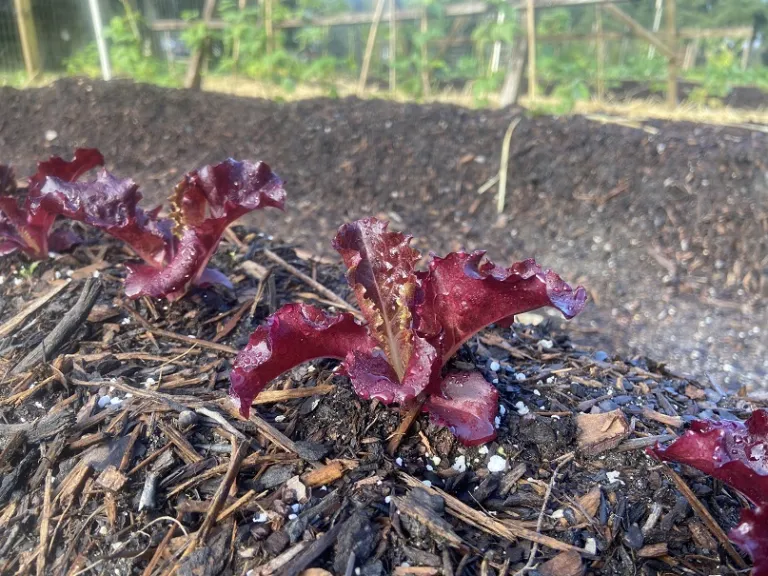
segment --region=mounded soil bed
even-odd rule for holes
[[[500,218],[495,213],[495,189],[478,196],[477,189],[498,171],[501,140],[510,120],[521,110],[475,111],[448,105],[397,104],[385,101],[316,100],[284,104],[208,93],[191,93],[129,83],[65,80],[40,90],[0,89],[0,160],[14,164],[18,175],[31,174],[36,160],[52,154],[71,155],[74,146],[100,147],[111,170],[139,181],[149,202],[162,202],[184,171],[228,157],[266,160],[285,179],[290,201],[285,214],[266,213],[251,220],[267,233],[320,256],[336,257],[329,245],[336,228],[346,220],[379,214],[415,236],[419,249],[441,253],[455,248],[486,249],[491,258],[501,264],[532,256],[573,283],[584,283],[593,299],[587,310],[568,329],[575,343],[622,354],[644,354],[666,362],[671,370],[702,379],[708,375],[727,388],[763,386],[768,355],[764,297],[768,292],[768,139],[762,132],[682,123],[652,122],[647,130],[594,123],[582,118],[524,117],[512,139],[506,209]],[[44,136],[51,129],[57,137],[49,142]]]
[[[149,201],[161,201],[185,169],[228,156],[267,159],[288,182],[290,209],[260,213],[223,243],[212,263],[233,281],[234,289],[194,290],[178,303],[124,299],[126,248],[93,232],[79,248],[31,267],[18,255],[0,261],[0,573],[224,574],[509,575],[523,569],[530,556],[540,575],[735,574],[749,565],[711,526],[734,527],[743,502],[734,491],[691,469],[660,465],[644,449],[673,438],[694,418],[743,419],[761,402],[725,392],[725,385],[760,384],[763,372],[766,241],[765,136],[740,130],[658,123],[650,131],[591,123],[583,119],[524,118],[512,141],[507,211],[497,218],[493,194],[476,191],[496,171],[500,139],[517,110],[493,112],[351,100],[280,104],[138,86],[67,81],[35,92],[0,91],[0,155],[24,174],[33,169],[32,158],[70,153],[73,146],[98,146],[110,160],[110,168],[143,183]],[[254,328],[285,302],[322,301],[310,286],[264,251],[268,248],[342,298],[350,295],[327,243],[340,221],[378,213],[416,235],[421,250],[485,247],[499,262],[531,255],[589,289],[593,300],[585,313],[570,324],[530,314],[508,329],[487,329],[458,351],[451,368],[480,370],[500,391],[498,438],[481,447],[467,448],[421,414],[402,437],[394,435],[404,416],[396,408],[358,399],[332,361],[316,361],[275,380],[245,420],[236,414],[226,392],[232,359]],[[625,354],[641,351],[707,378],[680,378],[661,363]],[[86,310],[66,337],[55,337],[74,312]],[[17,367],[35,349],[43,359]],[[684,496],[675,482],[684,482],[693,491]]]

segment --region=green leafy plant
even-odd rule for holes
[[[136,35],[131,19],[127,16],[118,16],[113,18],[105,31],[105,37],[108,43],[109,57],[112,70],[114,75],[132,78],[137,81],[169,86],[178,84],[178,79],[169,74],[164,64],[157,59],[144,53],[141,38]],[[97,47],[94,41],[66,61],[66,66],[68,74],[96,77],[100,76],[101,72]],[[138,16],[134,15],[138,22],[141,22]]]

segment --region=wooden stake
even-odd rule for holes
[[[31,0],[14,0],[15,9],[18,29],[26,69],[29,80],[32,80],[40,71],[40,58],[36,31],[32,14]]]
[[[599,5],[595,7],[596,15],[596,30],[598,39],[597,42],[597,96],[599,101],[603,101],[605,96],[605,81],[604,77],[605,61],[605,41],[603,37],[603,23],[601,7]]]
[[[188,89],[200,90],[202,81],[201,74],[202,66],[209,43],[207,38],[200,47],[196,48],[190,59],[184,86]],[[203,12],[203,20],[208,24],[212,19],[216,3],[216,0],[205,0]]]
[[[272,0],[264,0],[264,8],[265,30],[267,38],[267,52],[272,53],[274,46],[274,32],[273,25],[272,4]]]
[[[536,48],[535,25],[535,9],[534,0],[527,0],[527,15],[528,55],[528,97],[532,103],[536,97]]]
[[[396,93],[396,67],[395,69],[396,59],[397,32],[395,0],[390,0],[389,3],[389,89],[391,93]]]
[[[375,46],[375,41],[380,21],[382,16],[385,0],[377,0],[374,17],[369,33],[360,76],[358,86],[358,95],[363,95],[365,91],[372,54]]]
[[[500,106],[503,107],[517,103],[519,96],[521,83],[527,55],[527,39],[521,34],[517,34],[513,44],[509,66],[500,97]],[[521,13],[517,10],[517,23],[521,24]]]
[[[424,97],[429,97],[431,92],[430,81],[428,66],[428,47],[426,41],[422,42],[421,51],[421,55],[422,67],[421,71],[422,89],[422,93]],[[420,32],[425,39],[428,32],[428,17],[426,9],[423,9],[421,13],[420,26]]]
[[[240,38],[236,37],[233,42],[233,59],[235,72],[235,76],[237,76],[237,66],[239,58],[240,46]],[[245,9],[247,0],[238,0],[238,8],[241,13]]]
[[[654,34],[658,33],[660,26],[661,22],[661,18],[663,10],[663,0],[656,0],[655,2],[654,21],[653,19],[652,31]],[[648,59],[654,58],[655,50],[655,46],[651,45],[648,51]]]
[[[667,96],[668,106],[672,109],[676,108],[678,103],[678,84],[677,75],[678,71],[676,18],[676,0],[667,0],[665,6],[666,32],[666,42],[672,52],[668,60],[668,79]]]
[[[101,17],[100,8],[98,0],[89,0],[90,13],[94,30],[95,39],[98,51],[102,76],[103,80],[108,81],[111,79],[112,75],[108,52],[102,28],[103,26]]]

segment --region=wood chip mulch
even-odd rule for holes
[[[310,363],[277,380],[257,400],[251,418],[242,420],[227,399],[228,367],[253,328],[283,303],[304,300],[342,308],[347,293],[341,269],[239,228],[219,250],[213,263],[234,279],[235,291],[196,291],[177,303],[126,300],[122,294],[123,265],[108,264],[131,258],[114,243],[102,241],[32,267],[15,256],[0,262],[0,574],[283,575],[499,575],[666,574],[728,574],[749,566],[724,535],[736,521],[743,502],[736,493],[695,471],[659,464],[644,453],[646,447],[675,438],[694,417],[743,418],[756,406],[751,400],[727,395],[714,384],[680,379],[655,362],[573,349],[566,334],[553,331],[545,314],[525,316],[534,323],[484,331],[459,352],[453,367],[480,370],[502,393],[497,439],[482,447],[465,448],[422,415],[394,442],[402,416],[396,409],[358,399],[331,360]]]

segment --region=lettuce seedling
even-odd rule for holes
[[[68,229],[51,230],[57,215],[45,209],[40,203],[41,189],[47,177],[54,177],[64,182],[73,182],[93,168],[103,165],[104,159],[96,149],[78,149],[72,161],[68,162],[58,157],[52,157],[47,161],[39,163],[37,172],[30,178],[25,197],[22,202],[16,195],[17,187],[13,171],[10,167],[0,165],[0,256],[20,251],[33,259],[43,259],[48,257],[49,250],[62,251],[69,248],[80,240],[78,236]]]
[[[572,289],[553,272],[541,270],[532,259],[520,262],[509,268],[499,267],[486,259],[483,252],[452,253],[444,258],[433,257],[426,272],[415,270],[421,254],[410,246],[411,237],[387,230],[387,223],[371,217],[341,226],[332,244],[341,255],[347,269],[346,275],[366,323],[360,325],[350,313],[333,315],[306,304],[290,304],[280,309],[252,334],[248,343],[235,360],[230,377],[230,395],[246,418],[253,400],[271,380],[301,363],[318,358],[342,359],[342,367],[360,398],[405,405],[419,398],[425,398],[424,407],[435,423],[449,427],[467,446],[483,443],[496,436],[494,421],[498,408],[498,391],[477,372],[444,372],[448,362],[462,344],[490,323],[510,323],[515,315],[544,306],[557,307],[568,319],[581,312],[587,298],[584,288]]]
[[[264,163],[240,162],[230,159],[216,165],[212,165],[187,173],[175,189],[172,199],[172,211],[169,218],[159,218],[160,207],[145,212],[139,205],[142,196],[136,183],[130,179],[118,179],[105,170],[101,171],[95,180],[87,182],[73,182],[53,177],[47,178],[41,189],[40,206],[46,211],[91,225],[125,242],[144,260],[144,264],[129,264],[125,287],[126,294],[132,298],[147,296],[177,300],[185,294],[191,285],[203,286],[216,283],[230,285],[228,279],[222,273],[206,267],[227,227],[247,212],[270,206],[282,209],[286,199],[280,178]]]
[[[756,410],[745,423],[733,421],[695,421],[685,433],[665,448],[657,446],[648,451],[660,460],[677,462],[691,466],[727,484],[744,495],[754,505],[754,509],[744,509],[741,514],[740,523],[728,534],[731,540],[750,554],[754,564],[753,576],[768,576],[768,410]]]

